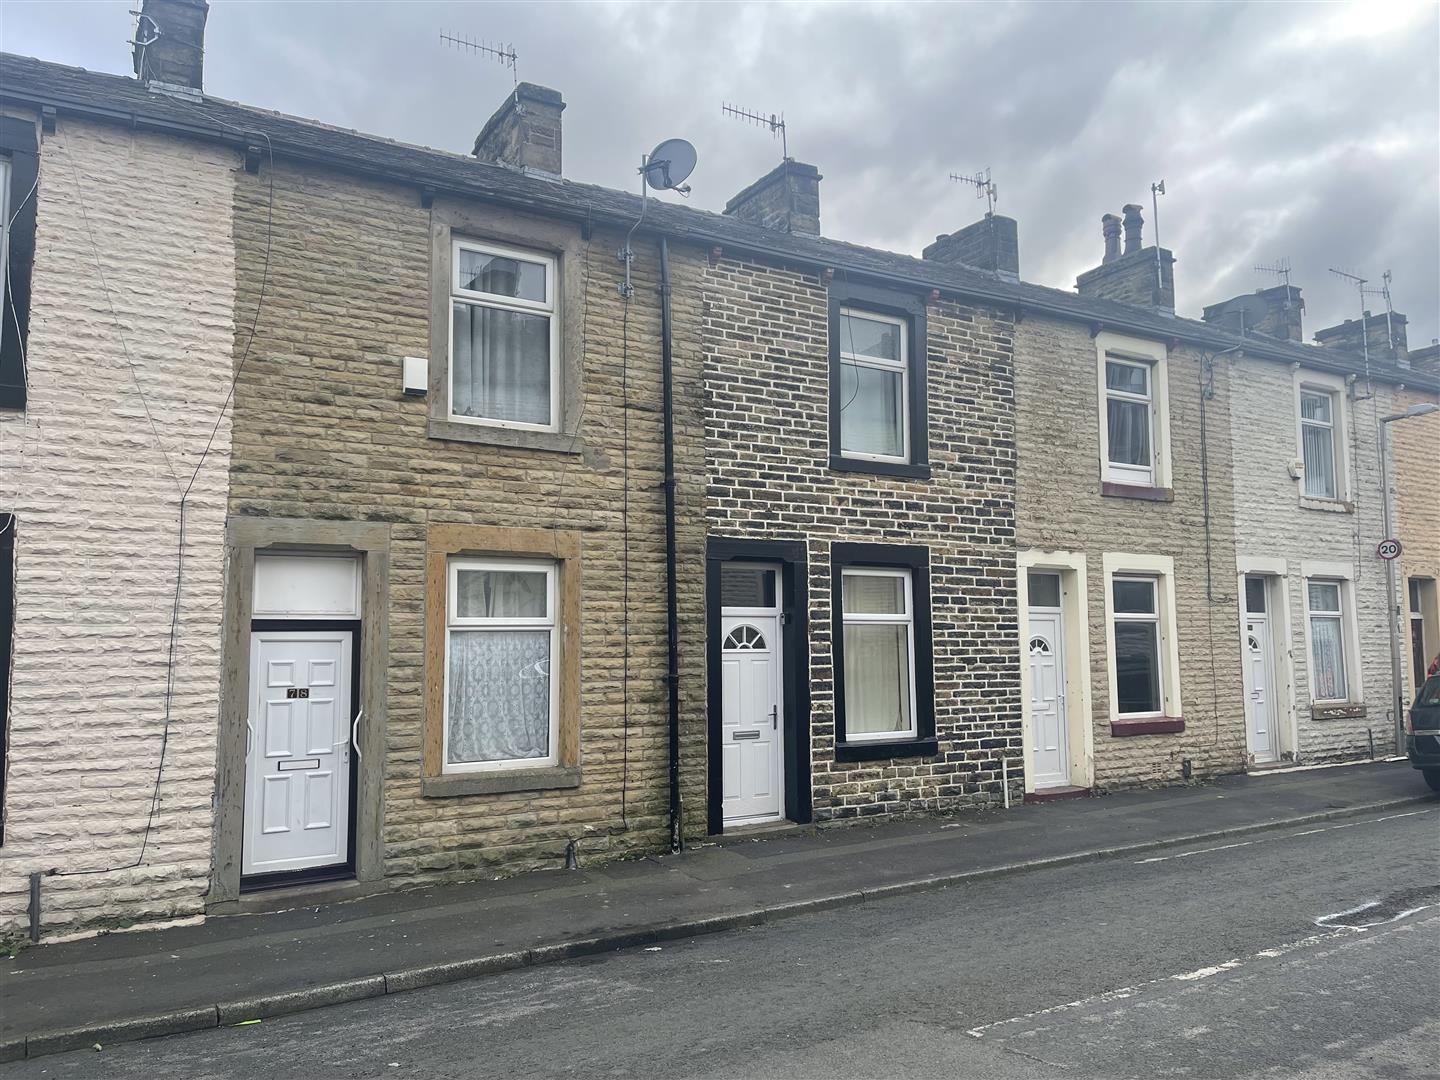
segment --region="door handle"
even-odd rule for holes
[[[363,715],[363,709],[356,714],[351,726],[350,739],[351,745],[356,755],[357,761],[363,761],[363,756],[358,744],[358,725]]]
[[[251,720],[248,716],[246,719],[246,756],[250,755],[253,730]]]
[[[772,730],[778,730],[778,705],[772,705],[771,713],[772,725]]]

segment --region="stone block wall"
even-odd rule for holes
[[[1018,786],[1021,745],[1014,567],[1012,320],[1009,314],[944,300],[927,305],[930,479],[918,480],[833,471],[828,467],[828,294],[816,274],[725,256],[704,273],[704,355],[707,524],[711,536],[805,542],[808,566],[810,714],[813,812],[818,821],[951,808],[1001,798],[1001,756],[1008,754]],[[836,762],[830,545],[838,541],[927,546],[930,560],[937,756],[853,763]]]
[[[635,294],[627,319],[620,295],[622,234],[598,228],[583,249],[584,299],[559,316],[581,330],[585,396],[575,454],[428,438],[426,400],[401,395],[401,357],[430,355],[431,216],[414,189],[276,162],[271,267],[258,337],[237,387],[231,515],[372,521],[390,524],[389,687],[383,834],[385,874],[395,882],[560,867],[568,840],[581,837],[581,860],[657,849],[666,839],[668,798],[665,591],[658,254],[654,242],[636,241]],[[582,782],[578,789],[425,797],[421,790],[424,670],[424,568],[427,528],[437,523],[579,530],[582,534],[580,742]],[[697,354],[683,346],[676,349],[679,496],[681,532],[682,704],[688,732],[703,731],[703,536],[699,528],[700,468],[699,421]],[[252,312],[263,271],[269,182],[267,162],[258,177],[243,177],[235,193],[241,312]],[[478,223],[505,212],[474,204],[468,208]],[[703,822],[703,787],[685,805]],[[685,779],[703,785],[703,756]],[[628,630],[625,602],[628,491]]]
[[[42,880],[45,935],[199,915],[209,872],[219,675],[224,513],[230,455],[230,426],[221,411],[231,380],[235,275],[230,211],[239,156],[219,148],[63,118],[41,144],[37,232],[28,350],[28,413],[0,415],[0,508],[17,513],[16,616],[3,844],[0,848],[0,937],[25,931],[29,873],[60,871]],[[188,502],[167,736],[167,674],[176,583],[180,496],[214,433]]]
[[[1389,424],[1395,498],[1392,522],[1405,550],[1399,562],[1402,590],[1405,670],[1411,667],[1409,595],[1404,582],[1412,577],[1434,579],[1440,592],[1440,412]],[[1440,401],[1440,394],[1401,388],[1391,399],[1396,413],[1415,405]],[[1433,660],[1440,647],[1440,611],[1423,611],[1427,651],[1426,664]],[[1408,686],[1415,685],[1413,671]]]
[[[1216,364],[1210,381],[1200,353],[1188,348],[1168,350],[1168,376],[1173,502],[1104,496],[1100,471],[1100,426],[1103,417],[1098,388],[1096,342],[1086,327],[1029,314],[1016,329],[1017,524],[1019,549],[1086,555],[1094,783],[1099,788],[1180,781],[1187,759],[1195,777],[1237,771],[1244,766],[1245,736],[1238,637],[1228,419],[1233,393],[1223,361]],[[1106,552],[1169,556],[1173,559],[1183,732],[1115,737],[1111,730],[1103,558]],[[1205,446],[1201,434],[1202,385],[1211,384],[1214,395],[1204,402]]]

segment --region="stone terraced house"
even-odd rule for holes
[[[0,56],[0,185],[11,209],[6,271],[13,288],[0,363],[0,746],[0,935],[72,933],[661,851],[728,831],[971,807],[1218,774],[1258,761],[1240,597],[1249,582],[1255,484],[1303,455],[1299,416],[1268,415],[1280,458],[1245,459],[1236,380],[1307,365],[1326,378],[1357,359],[1174,314],[1169,253],[1141,247],[1138,208],[1106,221],[1107,258],[1070,293],[1020,281],[1016,222],[991,214],[910,258],[821,237],[819,171],[788,159],[713,214],[634,194],[564,180],[561,94],[522,83],[461,155],[411,146],[224,101],[202,91],[204,0],[144,0],[160,37],[137,37],[134,79]],[[1355,454],[1354,505],[1322,519],[1353,526],[1321,554],[1289,553],[1267,602],[1298,604],[1308,560],[1352,560],[1351,583],[1384,575],[1367,556],[1376,473]],[[1385,710],[1367,665],[1363,716],[1306,719],[1297,747],[1303,759],[1362,753],[1359,733]],[[1432,510],[1403,495],[1402,527],[1423,532]],[[1374,385],[1390,387],[1399,362],[1373,358]],[[1416,368],[1403,381],[1432,395],[1440,382]]]

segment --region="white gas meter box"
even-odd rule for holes
[[[412,396],[424,396],[428,389],[428,359],[423,357],[404,356],[402,360],[402,381],[404,394]]]

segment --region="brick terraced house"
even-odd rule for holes
[[[818,170],[788,159],[713,214],[632,194],[564,180],[561,94],[522,83],[461,155],[402,144],[213,98],[202,87],[204,0],[144,0],[161,36],[137,38],[134,79],[0,56],[0,163],[14,217],[7,268],[16,295],[0,369],[0,672],[4,723],[0,935],[67,933],[287,902],[384,888],[641,854],[743,827],[903,814],[1241,770],[1247,763],[1240,591],[1248,508],[1233,467],[1236,363],[1345,365],[1355,358],[1174,315],[1168,254],[1118,241],[1119,219],[1105,223],[1112,254],[1071,293],[1020,281],[1016,223],[992,214],[910,258],[821,237]],[[1410,371],[1407,384],[1433,394],[1435,375]],[[1334,752],[1357,752],[1352,724]]]

